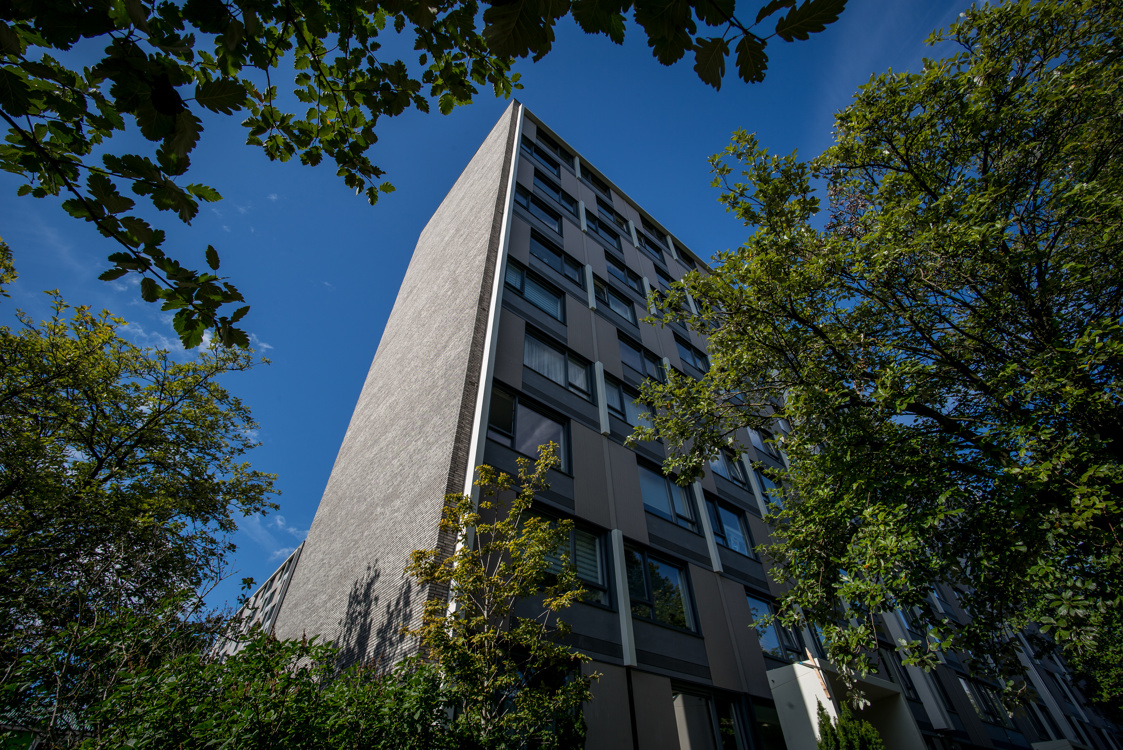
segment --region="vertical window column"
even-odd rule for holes
[[[590,264],[586,264],[585,269],[585,286],[587,293],[588,307],[592,310],[596,309],[595,289],[593,269]]]
[[[714,571],[719,573],[723,572],[723,568],[717,546],[714,532],[709,514],[704,507],[699,510],[703,534],[706,540],[707,546],[711,560],[711,566]],[[703,488],[700,480],[695,480],[694,485],[694,490],[696,498],[704,498]]]
[[[762,517],[768,514],[767,503],[767,499],[764,494],[764,488],[760,486],[756,471],[752,470],[753,464],[750,456],[747,452],[742,454],[742,460],[745,466],[750,468],[747,472],[753,493],[756,499],[760,513]]]
[[[586,209],[584,201],[580,200],[578,202],[578,213],[579,225],[582,232],[588,232],[588,226],[586,214]]]
[[[628,223],[627,221],[630,238],[634,247],[639,247],[639,241],[636,229],[634,224],[629,218]]]
[[[620,620],[621,638],[624,666],[637,666],[635,640],[631,615],[630,600],[630,592],[628,583],[623,532],[619,529],[611,530],[612,558],[616,599],[619,604],[617,608]]]
[[[598,360],[595,364],[596,398],[598,408],[600,427],[600,431],[602,435],[609,435],[611,432],[607,402],[607,392],[603,362]]]
[[[652,288],[648,279],[645,275],[642,279],[644,299],[648,302],[647,307],[649,314],[654,315],[656,314],[656,309],[650,301]]]

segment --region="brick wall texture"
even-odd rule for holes
[[[496,262],[507,201],[507,180],[516,145],[518,104],[513,102],[473,157],[421,234],[370,369],[276,623],[276,636],[284,638],[318,635],[341,646],[341,666],[369,659],[384,664],[414,650],[397,632],[403,624],[416,625],[425,596],[445,597],[446,591],[420,592],[403,571],[412,550],[440,546],[450,549],[454,540],[440,537],[438,527],[446,493],[463,491]]]

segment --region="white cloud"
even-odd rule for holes
[[[274,346],[263,341],[256,334],[250,333],[250,339],[252,348],[256,351],[262,352],[274,349]]]
[[[279,548],[281,544],[271,531],[267,527],[264,518],[260,513],[254,515],[246,516],[239,525],[239,529],[248,535],[255,543],[264,548],[275,549]]]
[[[294,547],[284,547],[273,550],[270,554],[269,557],[270,562],[277,562],[288,557],[296,548]]]
[[[302,540],[307,536],[308,530],[295,527],[289,524],[284,516],[280,514],[274,514],[267,525],[281,533],[288,534],[298,539]]]
[[[274,202],[278,200],[279,196],[275,193],[270,193],[267,197],[267,199]]]

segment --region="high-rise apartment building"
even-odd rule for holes
[[[649,215],[521,105],[514,102],[494,127],[421,234],[306,542],[275,577],[284,607],[265,593],[278,637],[319,634],[339,644],[347,661],[397,659],[412,647],[398,635],[402,623],[416,624],[425,596],[446,597],[447,591],[420,592],[402,572],[411,550],[455,544],[437,528],[446,493],[471,492],[473,466],[486,463],[513,474],[518,456],[534,457],[540,443],[558,442],[563,463],[539,503],[541,513],[575,520],[570,551],[589,595],[565,613],[575,647],[593,658],[591,668],[602,674],[586,712],[589,748],[806,750],[814,747],[816,704],[834,711],[841,687],[811,634],[749,625],[771,609],[779,590],[752,549],[770,533],[763,519],[769,482],[756,467],[783,463],[766,435],[744,433],[745,454],[721,456],[702,480],[682,489],[661,473],[662,444],[624,445],[642,410],[633,404],[643,378],[661,378],[671,368],[701,378],[707,367],[706,340],[681,326],[646,324],[648,295],[704,264],[655,217]],[[1035,662],[1029,666],[1037,697],[1013,717],[1003,709],[993,686],[973,678],[953,659],[930,674],[901,664],[891,645],[913,627],[907,612],[884,620],[880,671],[863,682],[871,704],[865,711],[892,750],[1079,747],[1119,750],[1109,726],[1083,706],[1058,664]],[[950,591],[937,591],[933,602],[951,617],[965,617]]]

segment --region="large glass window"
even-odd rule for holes
[[[614,224],[622,230],[627,232],[627,219],[622,215],[616,211],[611,203],[598,196],[597,201],[598,211],[600,215],[610,222]]]
[[[567,429],[563,422],[523,402],[521,397],[495,387],[491,400],[488,423],[488,438],[504,445],[530,458],[537,458],[539,447],[554,441],[557,447],[562,471],[569,471]]]
[[[535,334],[528,332],[524,340],[524,365],[555,382],[572,390],[587,398],[591,398],[591,390],[590,365],[577,357],[562,351]]]
[[[772,480],[759,468],[755,468],[754,472],[760,486],[762,493],[764,502],[774,504],[781,510],[783,509],[783,493],[780,487]]]
[[[653,353],[620,334],[618,339],[622,363],[645,376],[652,378],[660,382],[666,382],[666,375],[663,360]]]
[[[637,274],[624,266],[624,264],[611,257],[606,255],[606,262],[609,273],[616,278],[638,293],[643,294],[643,289],[642,278]]]
[[[744,465],[740,459],[734,457],[732,454],[722,451],[719,455],[709,461],[709,464],[713,473],[743,486],[747,485],[747,479]]]
[[[662,264],[666,264],[661,249],[657,246],[655,242],[646,235],[642,233],[637,233],[640,248],[655,260]]]
[[[607,183],[601,178],[587,169],[582,164],[581,176],[582,180],[606,197],[610,197],[610,189]]]
[[[557,572],[561,570],[563,554],[568,554],[569,561],[573,564],[576,574],[586,591],[582,597],[583,601],[606,605],[610,604],[602,545],[602,537],[587,530],[575,528],[571,531],[567,547],[559,550],[555,554],[547,556],[551,571]]]
[[[606,400],[609,412],[633,426],[651,426],[651,421],[641,418],[641,414],[650,412],[650,408],[642,404],[637,405],[635,401],[639,398],[639,393],[630,387],[607,375],[605,376]]]
[[[645,506],[650,511],[691,530],[696,530],[693,496],[691,490],[677,485],[662,474],[643,465],[639,465],[641,491]]]
[[[681,566],[652,557],[641,551],[626,548],[625,553],[626,572],[633,616],[688,630],[695,630],[694,621],[687,588],[685,571]]]
[[[734,703],[726,697],[698,693],[693,691],[686,692],[675,688],[672,697],[680,747],[695,750],[744,750],[748,746],[741,730],[738,712]]]
[[[588,230],[598,236],[619,252],[621,249],[621,243],[618,234],[608,227],[607,223],[586,211],[586,223]]]
[[[576,215],[578,205],[577,200],[567,193],[562,188],[536,169],[534,175],[534,186],[543,193],[551,197],[568,210],[572,214]]]
[[[631,323],[635,324],[637,319],[633,303],[620,293],[600,280],[595,280],[595,295],[597,299],[618,315]]]
[[[568,278],[582,288],[585,288],[585,280],[584,267],[574,259],[536,233],[532,232],[529,249],[531,254]]]
[[[555,289],[539,279],[521,266],[512,261],[508,261],[505,278],[506,284],[534,305],[556,319],[565,322],[565,294]]]
[[[747,599],[754,622],[752,626],[758,637],[761,647],[765,654],[777,659],[790,662],[802,660],[805,656],[803,642],[798,632],[774,622],[767,625],[760,621],[773,613],[772,604],[748,593]]]
[[[537,139],[540,145],[548,150],[564,163],[571,167],[573,164],[573,156],[564,148],[552,138],[543,132],[537,132]]]
[[[560,235],[562,232],[562,220],[560,215],[546,204],[543,200],[533,194],[519,183],[516,187],[516,203],[521,206]]]
[[[747,556],[753,556],[752,548],[754,545],[743,512],[731,505],[722,502],[707,498],[707,505],[716,541],[726,547]]]
[[[708,357],[698,349],[677,336],[675,338],[680,357],[684,364],[690,365],[703,372],[708,371],[709,367]]]
[[[548,152],[545,148],[528,137],[524,136],[521,143],[522,150],[532,156],[543,166],[556,176],[560,176],[561,172],[559,164]]]

